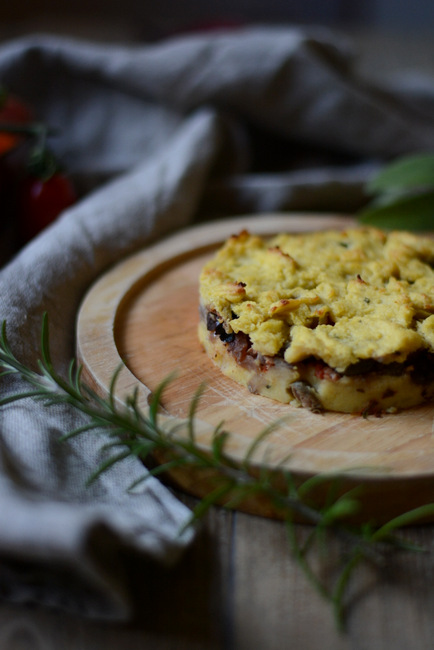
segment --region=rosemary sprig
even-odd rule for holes
[[[74,436],[88,435],[102,430],[110,437],[103,449],[109,452],[108,458],[89,478],[89,482],[94,481],[110,467],[130,456],[139,458],[150,467],[144,470],[143,476],[131,485],[130,489],[150,477],[181,469],[200,474],[208,479],[210,488],[206,496],[193,508],[188,526],[194,525],[203,518],[213,505],[222,504],[228,507],[237,507],[244,499],[257,495],[267,498],[279,511],[286,524],[291,552],[308,578],[320,593],[332,603],[339,627],[343,626],[347,588],[357,566],[363,561],[375,562],[381,567],[386,553],[396,550],[422,550],[400,538],[396,533],[400,527],[434,515],[434,504],[426,505],[395,518],[378,528],[365,524],[355,526],[347,522],[359,509],[358,489],[342,494],[337,489],[339,477],[321,475],[310,478],[299,485],[290,472],[281,467],[277,469],[281,480],[277,486],[275,473],[269,470],[253,471],[253,455],[266,440],[267,436],[279,423],[266,428],[252,443],[242,463],[235,463],[226,450],[230,435],[222,423],[214,429],[211,450],[205,450],[198,444],[195,429],[195,418],[202,388],[192,397],[190,411],[185,423],[171,425],[160,421],[159,408],[164,391],[170,378],[159,386],[151,399],[148,412],[144,413],[139,407],[137,390],[120,403],[116,396],[116,383],[119,372],[114,373],[108,396],[103,398],[81,380],[81,369],[74,361],[70,365],[67,378],[62,377],[56,370],[52,362],[49,345],[48,319],[45,314],[42,325],[41,340],[41,358],[38,363],[38,371],[32,370],[16,358],[7,339],[6,322],[2,324],[0,335],[0,376],[17,375],[29,385],[29,389],[0,399],[0,407],[27,398],[42,401],[45,405],[66,404],[85,415],[86,422],[65,435],[64,440]],[[311,566],[310,553],[314,545],[325,545],[331,533],[343,541],[346,549],[337,579],[331,587],[323,582]],[[328,486],[328,497],[322,505],[317,505],[313,498],[314,491],[323,484]],[[313,525],[307,539],[301,541],[295,518]],[[158,464],[147,462],[156,456],[161,460]]]

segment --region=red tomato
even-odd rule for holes
[[[75,203],[77,197],[73,186],[68,177],[60,172],[56,172],[46,180],[31,176],[26,178],[20,190],[19,228],[21,237],[24,242],[28,241],[56,219],[63,210]]]
[[[33,115],[31,111],[20,99],[9,93],[0,91],[0,124],[25,124],[33,121]],[[0,156],[13,149],[21,140],[23,136],[3,131],[0,131]]]
[[[315,376],[322,380],[328,380],[334,382],[340,380],[341,376],[338,372],[324,363],[318,362],[315,366]]]

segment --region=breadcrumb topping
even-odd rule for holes
[[[229,238],[203,270],[200,277],[201,304],[219,314],[230,332],[242,332],[249,336],[253,349],[262,355],[273,356],[280,355],[290,364],[314,356],[340,372],[360,360],[371,359],[384,363],[401,362],[418,349],[434,350],[434,239],[402,231],[384,232],[374,228],[365,227],[341,231],[323,231],[305,234],[280,234],[271,238],[263,238],[245,231]]]

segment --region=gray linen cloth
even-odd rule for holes
[[[291,209],[352,211],[364,203],[363,184],[383,161],[403,153],[434,149],[433,88],[430,80],[416,88],[374,87],[354,73],[354,53],[349,44],[328,31],[254,27],[225,33],[191,35],[157,43],[131,46],[110,46],[39,36],[6,43],[0,47],[0,81],[32,104],[37,114],[57,132],[50,145],[75,179],[83,198],[14,258],[0,273],[0,319],[6,319],[10,343],[20,359],[32,366],[39,355],[39,336],[43,311],[49,313],[52,353],[58,370],[64,373],[74,353],[75,314],[88,287],[110,264],[165,235],[199,220],[243,213]],[[131,493],[126,488],[145,471],[137,459],[124,460],[88,488],[84,482],[101,461],[103,438],[89,434],[61,443],[58,437],[76,427],[81,418],[68,408],[48,408],[27,399],[0,410],[0,596],[12,601],[41,603],[94,617],[127,618],[131,611],[127,566],[120,560],[127,553],[166,564],[182,561],[182,551],[191,544],[193,533],[178,534],[190,512],[155,478]],[[2,378],[1,395],[26,389],[21,379]]]

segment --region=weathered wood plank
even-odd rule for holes
[[[283,650],[287,648],[302,648],[306,650],[345,650],[350,647],[348,639],[338,634],[330,605],[311,585],[290,552],[285,526],[282,522],[261,520],[238,512],[236,524],[235,545],[235,607],[234,611],[235,629],[235,649],[244,650],[255,647],[270,650]]]
[[[432,552],[426,553],[405,552],[394,555],[381,569],[375,569],[368,563],[361,564],[350,584],[347,595],[346,628],[342,634],[335,625],[331,605],[323,599],[307,580],[297,562],[290,554],[283,523],[270,522],[238,513],[235,531],[235,556],[234,648],[242,650],[254,647],[281,650],[297,647],[306,650],[391,650],[427,650],[431,648],[434,631],[434,592],[432,588],[434,573],[434,555],[432,551],[433,527],[406,531],[404,535]],[[315,566],[320,567],[332,577],[335,560],[346,548],[342,541],[331,539],[323,550],[314,552],[312,560]]]

